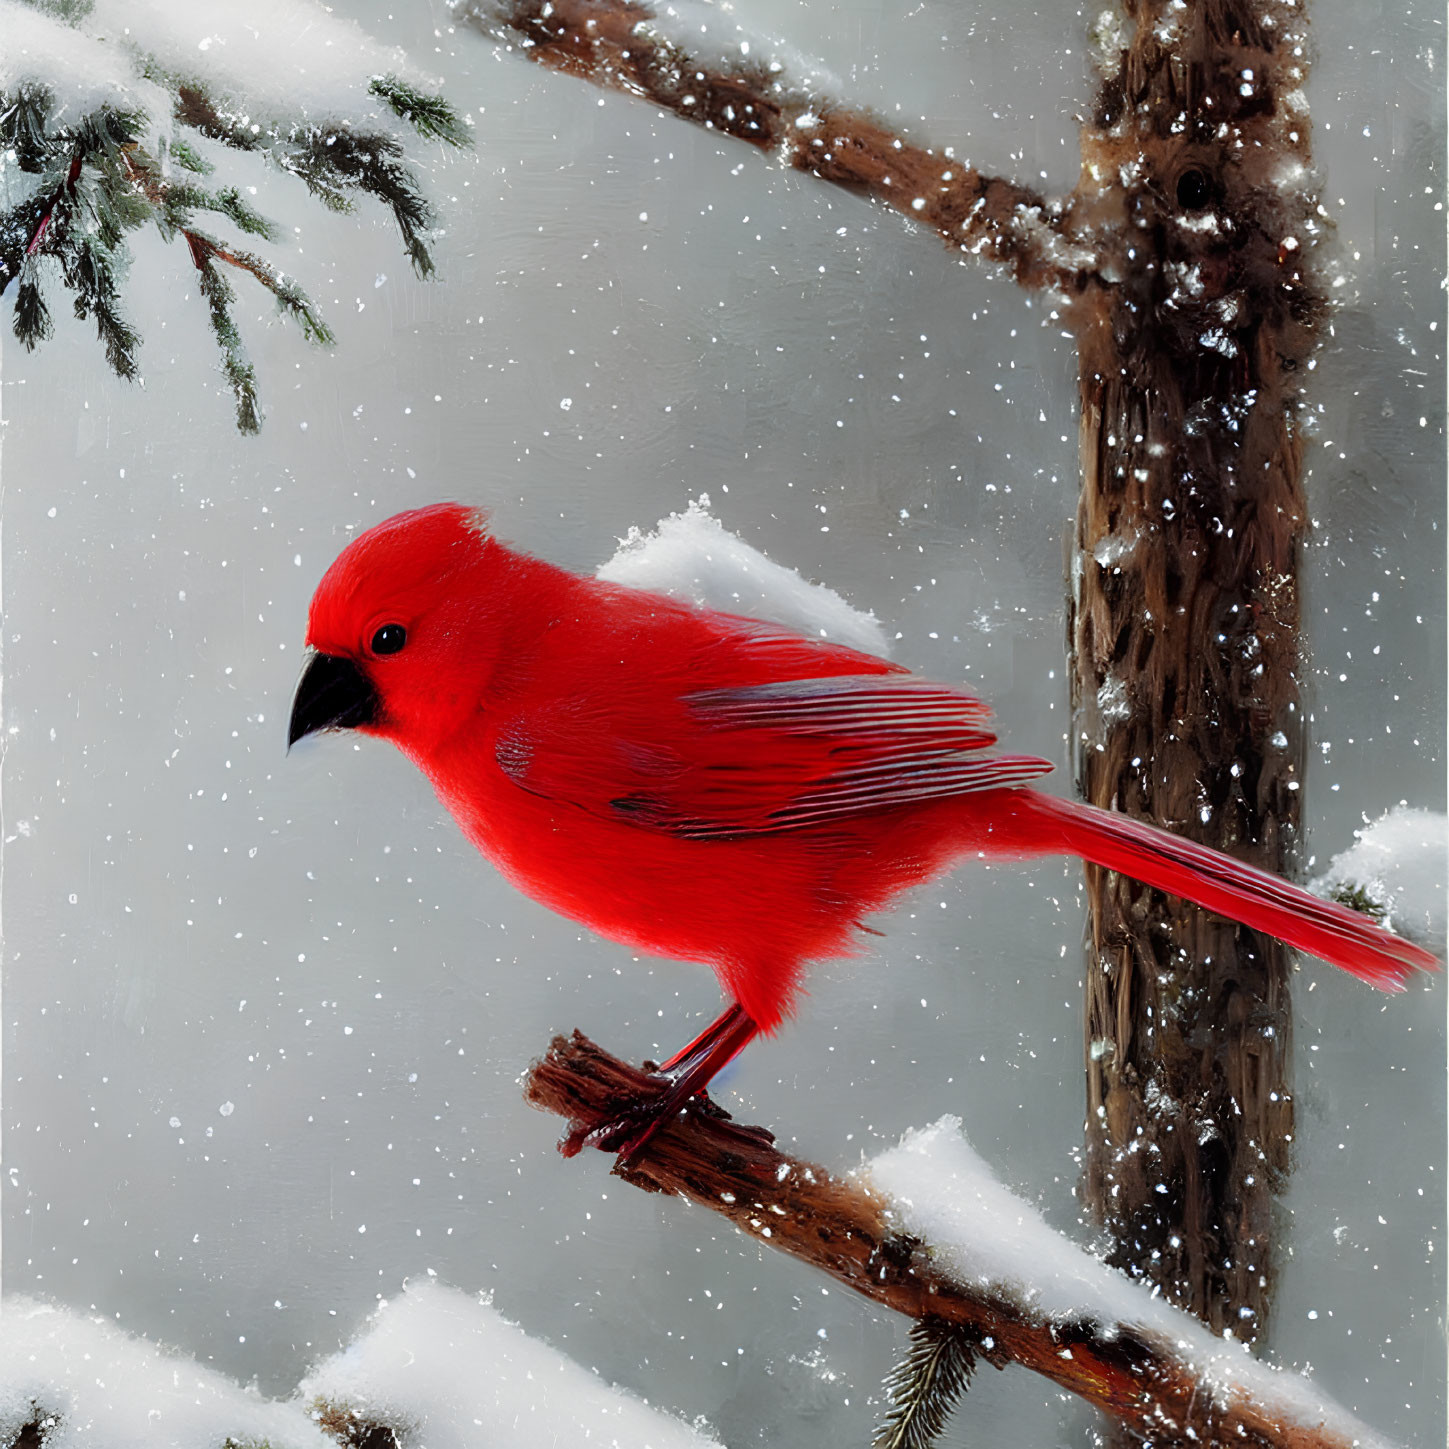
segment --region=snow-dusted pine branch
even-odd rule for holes
[[[260,428],[256,378],[234,317],[230,273],[244,273],[265,288],[311,343],[330,345],[332,334],[298,284],[272,262],[200,227],[201,213],[269,244],[280,240],[283,230],[248,204],[238,184],[210,179],[228,168],[229,153],[254,153],[297,180],[329,210],[350,212],[357,197],[369,197],[390,209],[415,270],[426,277],[434,268],[428,241],[436,219],[408,160],[408,138],[464,145],[469,137],[452,109],[401,57],[312,4],[217,4],[197,7],[174,0],[102,0],[63,8],[0,0],[0,294],[16,283],[13,330],[28,350],[53,335],[49,292],[58,278],[81,320],[94,320],[110,366],[123,379],[137,378],[139,334],[124,315],[121,298],[130,259],[129,235],[151,223],[165,241],[184,241],[244,433]]]
[[[471,1296],[422,1277],[382,1304],[347,1347],[311,1366],[292,1395],[273,1401],[211,1367],[124,1331],[112,1321],[24,1298],[8,1297],[0,1324],[0,1445],[5,1449],[154,1448],[161,1446],[218,1446],[223,1449],[403,1449],[474,1449],[530,1449],[537,1444],[650,1446],[654,1449],[720,1449],[708,1432],[617,1388],[504,1317],[485,1295]]]
[[[949,1121],[915,1135],[850,1178],[780,1153],[761,1129],[736,1127],[715,1105],[697,1098],[615,1174],[643,1190],[675,1194],[727,1218],[749,1237],[800,1258],[870,1299],[909,1317],[960,1327],[979,1345],[977,1355],[1001,1368],[1011,1361],[1044,1375],[1155,1442],[1241,1445],[1246,1449],[1348,1449],[1380,1441],[1306,1379],[1273,1370],[1253,1357],[1242,1343],[1214,1337],[1203,1325],[1056,1235],[1032,1208],[999,1185]],[[557,1038],[526,1078],[527,1100],[570,1121],[570,1137],[595,1129],[653,1098],[658,1089],[645,1073],[618,1060],[578,1033]]]
[[[911,1326],[908,1348],[883,1384],[888,1407],[875,1435],[875,1449],[932,1449],[945,1431],[957,1403],[971,1383],[981,1345],[975,1332],[932,1316],[917,1319]]]
[[[924,147],[875,116],[829,95],[818,77],[790,73],[789,62],[719,12],[686,33],[672,6],[651,6],[639,0],[458,0],[454,13],[460,20],[539,64],[648,101],[681,117],[776,155],[788,166],[860,192],[937,232],[951,247],[1004,265],[1022,285],[1074,295],[1086,285],[1095,262],[1090,249],[1071,238],[1067,207],[1011,180],[985,175],[955,158],[952,147]]]
[[[1368,914],[1392,930],[1443,955],[1449,903],[1449,821],[1443,813],[1400,804],[1356,833],[1356,844],[1333,856],[1326,870],[1309,884],[1316,893]]]

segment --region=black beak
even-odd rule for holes
[[[372,685],[352,660],[320,653],[313,656],[303,674],[296,691],[288,734],[288,748],[307,735],[320,730],[351,728],[377,722],[380,714],[378,697]]]

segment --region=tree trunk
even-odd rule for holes
[[[1290,873],[1297,845],[1304,739],[1298,696],[1298,564],[1306,516],[1300,481],[1299,394],[1325,304],[1308,260],[1325,231],[1309,179],[1301,10],[1261,0],[1139,0],[1126,6],[1136,31],[1113,46],[1095,117],[1083,128],[1083,177],[1073,209],[1097,234],[1106,286],[1086,292],[1073,309],[1080,350],[1082,489],[1069,594],[1074,742],[1080,794],[1092,803],[1157,822],[1272,871]],[[1108,872],[1092,869],[1085,1022],[1088,1093],[1085,1199],[1116,1242],[1112,1260],[1218,1329],[1252,1340],[1264,1330],[1271,1292],[1273,1195],[1287,1169],[1291,1143],[1289,950],[1258,934]]]

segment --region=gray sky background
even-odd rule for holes
[[[3,340],[5,1288],[95,1309],[280,1394],[408,1277],[436,1271],[650,1400],[706,1417],[728,1444],[866,1442],[879,1386],[906,1328],[701,1213],[624,1189],[601,1158],[559,1159],[556,1124],[522,1105],[517,1078],[553,1033],[576,1026],[633,1058],[674,1051],[718,1009],[714,979],[701,968],[637,960],[519,897],[473,855],[413,768],[383,745],[329,737],[283,752],[309,594],[349,533],[403,508],[450,497],[489,506],[501,536],[569,567],[593,568],[624,534],[708,492],[724,525],[884,620],[903,663],[980,690],[1013,748],[1066,761],[1062,565],[1076,488],[1074,352],[1038,302],[867,205],[642,107],[505,57],[433,6],[359,3],[338,6],[414,56],[476,120],[476,155],[432,159],[427,182],[447,220],[435,283],[417,283],[382,217],[333,218],[257,167],[258,207],[299,230],[279,258],[324,306],[339,346],[317,354],[245,289],[240,313],[268,412],[260,439],[238,438],[184,253],[142,238],[128,295],[143,334],[144,389],[118,384],[63,303],[56,338],[31,356]],[[1390,804],[1444,805],[1443,14],[1320,0],[1311,87],[1316,152],[1351,277],[1314,385],[1322,409],[1307,482],[1316,529],[1305,563],[1313,747],[1306,815],[1321,860]],[[843,1167],[952,1111],[1002,1178],[1079,1236],[1075,1183],[1082,1126],[1079,874],[1052,863],[957,873],[894,913],[870,957],[815,971],[799,1021],[743,1056],[721,1097],[807,1155]],[[1440,981],[1393,1001],[1308,961],[1297,992],[1298,1153],[1271,1354],[1314,1375],[1380,1431],[1415,1446],[1443,1443],[1444,1005]],[[827,62],[844,90],[992,169],[1069,190],[1089,81],[1077,8],[761,1],[734,16]],[[1021,1447],[1080,1441],[1087,1415],[1023,1373],[983,1374],[952,1440]]]

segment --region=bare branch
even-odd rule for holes
[[[1071,1391],[1156,1442],[1232,1443],[1247,1449],[1346,1449],[1373,1439],[1369,1432],[1345,1433],[1343,1423],[1309,1423],[1299,1382],[1286,1375],[1283,1402],[1270,1402],[1240,1383],[1207,1383],[1167,1340],[1128,1323],[1050,1319],[1003,1291],[957,1280],[938,1262],[929,1245],[901,1232],[889,1204],[861,1181],[845,1179],[779,1152],[758,1129],[738,1128],[716,1105],[696,1099],[685,1113],[665,1125],[630,1165],[615,1164],[615,1173],[638,1188],[677,1195],[728,1218],[744,1233],[804,1260],[870,1299],[916,1320],[926,1317],[968,1329],[984,1358],[999,1368],[1017,1362]],[[528,1075],[524,1094],[532,1104],[568,1119],[577,1131],[597,1128],[658,1094],[656,1082],[575,1032],[571,1038],[558,1037]]]
[[[685,119],[777,154],[791,167],[862,193],[937,232],[950,247],[1006,266],[1021,285],[1075,295],[1088,285],[1095,263],[1091,250],[1070,235],[1067,207],[1013,181],[985,175],[953,159],[952,148],[921,147],[873,116],[815,93],[787,77],[780,62],[762,62],[739,50],[705,59],[665,32],[652,9],[636,0],[460,0],[458,18],[538,63],[650,102]]]

